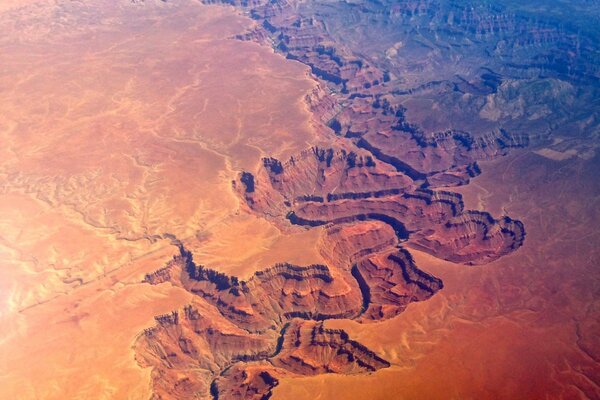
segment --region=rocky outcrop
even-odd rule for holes
[[[274,162],[271,158],[264,161],[270,185],[287,199],[292,200],[307,195],[326,195],[335,192],[363,191],[383,187],[403,188],[412,186],[412,180],[400,173],[396,173],[385,164],[377,164],[370,154],[362,152],[357,149],[313,147],[291,158],[284,164],[279,163],[280,168],[276,174],[268,164]]]
[[[335,273],[325,265],[296,266],[284,263],[256,272],[250,279],[244,281],[195,263],[191,252],[181,245],[180,252],[166,266],[146,276],[144,281],[149,284],[170,283],[181,287],[196,295],[192,303],[180,310],[156,317],[156,325],[140,335],[135,346],[137,360],[143,367],[152,367],[153,391],[156,399],[199,398],[266,398],[282,376],[310,375],[325,373],[351,374],[375,371],[389,366],[388,362],[349,337],[344,331],[327,329],[322,320],[338,318],[350,318],[365,322],[387,319],[399,314],[409,303],[427,299],[443,286],[439,280],[419,270],[405,250],[393,250],[397,243],[396,235],[387,224],[373,220],[330,227],[319,242],[321,252],[333,261]]]
[[[473,162],[459,167],[451,168],[443,172],[436,173],[428,176],[424,187],[432,188],[460,186],[467,185],[471,179],[477,176],[482,172],[477,162]]]
[[[451,173],[455,171],[466,170],[474,163],[479,160],[488,160],[506,154],[510,148],[525,147],[528,143],[528,138],[524,136],[514,136],[503,130],[499,130],[475,137],[466,132],[449,131],[437,133],[431,137],[427,137],[413,127],[407,126],[399,122],[390,129],[365,132],[356,143],[359,147],[367,149],[380,158],[388,160],[400,170],[409,170],[414,175],[419,174],[423,177],[444,173]],[[460,184],[469,183],[466,180]]]
[[[382,368],[388,368],[390,364],[365,347],[349,338],[346,332],[342,330],[325,328],[322,322],[294,320],[287,325],[279,343],[278,353],[267,362],[258,362],[245,365],[236,364],[222,373],[214,382],[212,386],[214,397],[230,399],[266,399],[270,397],[272,389],[279,384],[279,378],[302,375],[304,376],[325,373],[355,374],[376,371]]]
[[[404,174],[396,171],[390,165],[376,162],[372,155],[357,148],[348,148],[341,146],[327,148],[313,147],[304,151],[284,162],[271,158],[265,158],[260,169],[255,175],[246,171],[242,172],[233,184],[234,189],[244,198],[247,205],[256,212],[273,217],[284,217],[288,212],[292,204],[310,201],[321,201],[326,198],[349,196],[355,196],[357,192],[376,191],[382,187],[397,193],[416,188],[414,182]],[[277,218],[271,219],[278,223]]]
[[[329,91],[322,87],[319,83],[314,89],[305,96],[305,101],[313,115],[320,121],[325,124],[331,124],[336,114],[338,114],[342,107]],[[332,129],[336,128],[330,125]]]
[[[257,272],[247,281],[239,281],[234,277],[229,277],[201,266],[196,267],[196,272],[182,279],[183,286],[192,293],[202,297],[215,306],[225,318],[252,332],[263,332],[270,329],[277,329],[287,321],[296,317],[319,320],[334,318],[349,318],[357,314],[360,308],[360,295],[355,284],[350,284],[342,277],[333,277],[328,267],[323,265],[297,266],[285,263]]]
[[[136,357],[141,366],[153,366],[153,389],[156,397],[165,399],[188,398],[208,398],[212,378],[235,360],[244,360],[263,359],[272,354],[275,348],[273,335],[253,335],[225,320],[216,318],[214,313],[204,314],[193,304],[170,314],[156,317],[157,325],[152,328],[146,329],[136,342]]]
[[[389,253],[378,253],[357,263],[353,268],[352,272],[359,284],[363,293],[363,311],[359,319],[361,321],[374,321],[391,318],[401,313],[411,303],[417,301],[424,301],[432,296],[443,287],[442,281],[418,269],[409,253],[403,249]]]
[[[283,216],[293,225],[309,227],[344,224],[363,221],[379,221],[389,225],[400,241],[408,241],[409,245],[449,261],[471,264],[487,263],[513,251],[522,245],[525,234],[523,224],[506,217],[497,220],[487,213],[464,210],[464,206],[460,195],[448,191],[417,188],[414,181],[404,174],[380,166],[382,162],[371,164],[368,158],[361,158],[355,153],[342,150],[313,148],[284,163],[271,159],[266,159],[255,180],[257,189],[253,194],[242,193],[250,209],[260,214],[272,217],[275,222],[283,225]],[[476,163],[469,163],[465,167],[430,176],[432,184],[451,183],[452,179],[466,181],[480,172]]]
[[[475,131],[444,125],[441,129],[422,126],[423,117],[406,107],[413,97],[436,107],[434,113],[449,112],[430,98],[454,96],[492,117],[489,103],[503,84],[503,77],[489,68],[474,80],[455,75],[432,79],[420,61],[407,67],[411,73],[399,77],[402,72],[393,59],[404,44],[397,41],[383,54],[371,54],[351,40],[342,42],[335,32],[337,18],[332,10],[343,7],[349,19],[383,24],[379,28],[396,30],[426,18],[433,19],[450,32],[456,33],[449,21],[455,21],[481,40],[518,29],[512,16],[488,19],[487,13],[452,2],[452,15],[430,1],[345,3],[327,3],[330,27],[314,9],[321,7],[320,2],[226,0],[256,20],[254,28],[236,38],[270,45],[288,58],[306,64],[317,83],[304,99],[325,140],[286,160],[265,157],[257,171],[243,171],[232,183],[247,211],[265,217],[285,231],[325,227],[317,245],[327,264],[303,266],[281,263],[259,271],[245,281],[194,262],[192,254],[184,248],[167,266],[145,277],[147,284],[173,283],[195,295],[193,304],[172,314],[157,317],[156,326],[145,331],[135,347],[140,365],[153,367],[153,385],[156,398],[267,399],[283,377],[329,373],[369,373],[390,364],[340,330],[327,329],[324,319],[347,318],[368,324],[398,316],[413,302],[425,301],[444,288],[442,281],[417,267],[408,249],[417,249],[446,260],[467,265],[484,264],[517,250],[524,242],[524,224],[507,216],[496,218],[486,212],[465,210],[461,196],[443,188],[465,185],[481,173],[479,161],[502,156],[512,149],[527,146],[533,136],[516,134],[500,121]],[[550,33],[531,39],[536,43],[554,40]],[[478,45],[475,40],[463,40],[453,46]],[[437,49],[426,49],[424,57],[435,57]],[[438,28],[422,23],[419,32]]]
[[[322,322],[294,320],[286,328],[280,349],[277,355],[270,360],[273,365],[301,375],[314,375],[324,373],[335,373],[352,374],[370,372],[391,366],[390,364],[365,347],[349,338],[345,331],[334,329],[326,329]]]
[[[294,375],[282,369],[275,368],[269,362],[253,363],[248,365],[236,364],[222,373],[219,377],[215,379],[212,385],[213,399],[242,400],[266,400],[270,398],[272,393],[272,389],[278,385],[280,377],[290,376]]]
[[[164,267],[151,273],[145,275],[144,281],[154,285],[166,282],[170,282],[172,278],[171,273],[172,265],[168,265]]]
[[[335,224],[326,229],[321,238],[318,246],[322,255],[330,264],[342,269],[347,270],[354,264],[363,258],[378,252],[393,248],[398,245],[398,238],[393,228],[386,223],[374,220],[368,220],[360,222],[345,224]]]
[[[213,383],[212,387],[215,398],[235,399],[266,399],[270,397],[272,389],[278,385],[280,377],[307,376],[325,373],[352,374],[366,373],[389,367],[389,363],[359,343],[350,339],[345,331],[337,329],[325,329],[323,322],[305,321],[295,319],[287,324],[279,341],[277,352],[266,362],[257,362],[244,365],[239,363],[224,371]]]
[[[524,243],[525,231],[523,224],[508,217],[503,217],[498,220],[493,219],[488,213],[470,211],[452,219],[437,228],[436,232],[430,234],[417,237],[408,244],[412,247],[433,254],[450,261],[472,265],[488,263],[514,251]]]

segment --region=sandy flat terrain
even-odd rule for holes
[[[189,300],[189,295],[168,286],[152,287],[140,283],[144,274],[160,267],[177,251],[176,240],[184,241],[202,259],[242,275],[286,259],[284,248],[316,240],[318,232],[285,235],[264,220],[240,212],[238,200],[231,190],[231,181],[240,168],[254,168],[265,153],[287,157],[316,139],[302,97],[315,86],[306,76],[306,68],[257,45],[227,39],[245,30],[253,22],[224,7],[206,7],[191,1],[167,3],[148,0],[144,2],[20,2],[18,7],[0,7],[0,143],[0,319],[0,398],[148,398],[148,372],[138,368],[130,347],[138,333],[152,324],[153,316],[181,306]],[[316,252],[296,252],[291,261],[309,263],[321,260]]]

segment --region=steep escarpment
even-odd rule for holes
[[[340,373],[349,374],[371,372],[391,366],[390,364],[362,345],[350,339],[344,330],[326,329],[322,322],[295,320],[287,326],[279,352],[271,361],[273,365],[303,375],[312,375],[324,373]]]
[[[257,4],[236,4],[239,8],[249,13],[255,19],[262,22],[253,29],[252,33],[239,38],[263,43],[267,40],[286,57],[306,64],[320,84],[319,89],[307,97],[311,110],[339,136],[345,137],[377,158],[393,166],[400,172],[414,180],[428,179],[428,186],[454,186],[466,184],[480,172],[475,162],[506,154],[510,148],[526,146],[529,142],[528,135],[517,135],[508,128],[498,125],[475,134],[463,129],[452,128],[429,131],[409,120],[406,105],[406,97],[448,86],[459,88],[464,79],[453,85],[440,81],[426,82],[415,88],[404,89],[400,79],[394,77],[388,69],[391,65],[384,61],[376,62],[341,41],[327,29],[311,6],[301,6],[292,2],[282,1]],[[486,73],[488,87],[493,84],[499,79],[492,73]],[[299,8],[308,14],[293,17]],[[394,5],[390,5],[390,18],[394,19]],[[372,18],[383,18],[381,12],[374,12]],[[323,93],[323,88],[327,88],[335,97]],[[477,92],[482,96],[490,91]],[[348,10],[352,15],[357,10]],[[369,6],[363,8],[368,13]]]
[[[253,210],[273,216],[287,214],[288,204],[310,201],[322,201],[332,196],[342,196],[346,193],[373,191],[382,188],[389,190],[402,191],[416,187],[412,179],[402,173],[395,171],[390,165],[380,162],[376,162],[372,155],[354,147],[341,146],[325,148],[312,147],[284,162],[273,158],[264,158],[256,177],[252,172],[246,171],[234,183],[235,189],[242,195]]]
[[[361,259],[375,253],[396,247],[398,244],[398,238],[393,228],[386,223],[374,220],[367,220],[353,223],[341,224],[335,224],[326,229],[320,240],[318,246],[323,257],[332,265],[346,270]]]
[[[253,335],[222,318],[218,318],[214,310],[201,311],[194,303],[180,310],[166,315],[156,317],[157,325],[145,330],[136,343],[136,357],[141,366],[152,366],[153,390],[156,398],[172,399],[181,398],[189,398],[197,395],[207,399],[211,383],[216,374],[236,360],[244,360],[263,359],[272,354],[275,348],[273,337],[266,335]]]
[[[181,245],[179,254],[164,267],[144,277],[148,284],[175,284],[194,294],[196,303],[169,315],[157,317],[157,325],[145,332],[138,342],[138,358],[143,366],[153,366],[154,393],[161,398],[184,396],[224,398],[266,398],[282,376],[367,372],[390,366],[387,362],[340,331],[327,330],[322,323],[326,319],[347,318],[368,324],[400,315],[412,303],[426,300],[444,287],[442,281],[419,269],[406,248],[417,248],[443,259],[468,264],[484,264],[516,250],[524,242],[523,224],[508,217],[497,219],[484,212],[465,210],[460,195],[448,191],[427,189],[405,174],[357,149],[312,147],[285,162],[265,157],[258,173],[242,172],[233,185],[250,210],[264,216],[283,228],[309,229],[322,224],[326,227],[317,245],[328,265],[319,264],[304,266],[281,263],[257,272],[246,281],[194,262],[192,253]]]
[[[399,314],[412,302],[427,300],[443,287],[442,281],[418,269],[408,251],[400,249],[389,253],[381,252],[360,261],[354,266],[352,272],[359,283],[363,292],[363,312],[360,317],[359,321],[375,321],[390,318]]]
[[[327,329],[323,323],[326,319],[349,318],[367,322],[386,319],[397,315],[412,302],[425,300],[441,288],[442,282],[417,269],[406,250],[394,249],[397,244],[396,235],[387,224],[373,220],[330,227],[319,241],[321,252],[334,261],[331,267],[320,265],[299,266],[283,263],[258,271],[245,281],[195,263],[191,252],[181,245],[180,252],[167,265],[145,276],[144,282],[154,285],[169,283],[181,287],[195,295],[192,303],[180,310],[156,317],[156,325],[140,335],[135,345],[137,361],[143,366],[152,367],[153,390],[156,398],[164,399],[193,397],[230,399],[266,397],[282,376],[311,375],[323,373],[341,373],[348,374],[369,372],[388,367],[389,363],[359,343],[350,339],[344,331]],[[375,260],[376,254],[388,254],[382,262]]]
[[[235,185],[251,211],[265,214],[280,225],[290,223],[306,226],[327,225],[318,244],[320,252],[331,264],[302,266],[281,263],[257,272],[244,281],[196,263],[191,252],[181,246],[180,253],[164,267],[146,276],[145,281],[151,284],[171,283],[182,287],[195,295],[213,315],[209,320],[193,304],[182,311],[157,318],[157,326],[146,331],[138,341],[138,358],[143,366],[152,366],[154,393],[161,398],[178,398],[185,396],[224,398],[262,398],[269,395],[282,376],[307,375],[323,373],[360,373],[386,367],[388,363],[341,332],[326,330],[321,321],[336,318],[350,318],[362,322],[375,322],[397,316],[412,303],[426,300],[444,287],[441,281],[418,268],[403,244],[452,261],[471,264],[485,263],[517,249],[524,242],[523,224],[506,217],[496,220],[485,212],[465,211],[460,195],[450,192],[402,186],[406,178],[389,169],[377,169],[362,159],[357,160],[347,152],[314,148],[284,163],[272,158],[265,159],[257,177],[248,172],[242,173]],[[385,188],[389,178],[380,177],[391,171],[392,179],[399,187]],[[359,182],[368,182],[370,191],[352,191],[362,187]],[[313,184],[315,190],[305,193]],[[254,186],[248,191],[248,181]]]
[[[236,38],[272,46],[287,57],[307,65],[318,84],[304,98],[326,140],[284,160],[265,156],[256,170],[241,171],[232,183],[245,211],[265,218],[284,231],[300,231],[322,225],[323,232],[316,246],[327,263],[303,266],[283,262],[258,271],[246,281],[195,262],[191,253],[184,248],[168,265],[145,278],[148,284],[174,284],[194,294],[194,304],[162,318],[137,341],[140,364],[153,367],[154,394],[160,398],[190,397],[228,399],[268,399],[281,378],[329,373],[352,374],[373,372],[391,364],[351,338],[344,331],[328,329],[325,320],[342,318],[370,324],[397,316],[413,303],[427,300],[443,289],[443,281],[416,266],[409,249],[418,249],[439,258],[468,265],[486,264],[516,250],[524,243],[525,231],[522,223],[507,216],[495,217],[486,212],[466,210],[460,195],[448,188],[467,184],[481,173],[479,161],[504,155],[511,149],[528,145],[530,138],[497,125],[475,132],[457,128],[431,129],[416,124],[405,104],[408,95],[424,95],[447,88],[449,82],[429,81],[407,89],[386,60],[366,56],[340,41],[317,16],[301,14],[312,6],[289,1],[227,1],[257,21],[252,30]],[[426,15],[431,11],[429,2],[418,2],[412,7],[391,7],[390,18]],[[489,94],[500,81],[491,73],[479,92]],[[464,81],[457,90],[470,86]]]
[[[364,221],[379,221],[391,226],[399,241],[407,241],[409,245],[446,260],[472,264],[481,264],[489,262],[513,251],[522,245],[525,234],[523,224],[508,217],[496,219],[486,212],[465,210],[460,195],[449,191],[418,188],[410,178],[403,174],[378,166],[385,163],[379,161],[369,168],[366,163],[347,162],[349,153],[332,149],[312,149],[284,163],[274,159],[265,159],[263,166],[253,179],[256,191],[240,191],[250,209],[262,215],[267,215],[281,225],[283,216],[293,225],[311,227],[331,224],[335,225]],[[244,185],[239,178],[238,187]]]
[[[360,297],[355,284],[340,276],[334,278],[327,266],[321,265],[299,266],[288,264],[280,264],[257,272],[247,281],[241,281],[201,266],[195,266],[191,273],[189,268],[182,280],[183,287],[195,294],[202,297],[215,306],[224,317],[249,331],[260,332],[279,328],[288,320],[295,317],[320,320],[331,318],[349,318],[356,314],[360,307]]]

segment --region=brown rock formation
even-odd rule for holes
[[[246,365],[236,364],[222,373],[213,383],[211,390],[213,398],[233,400],[265,400],[270,398],[272,389],[279,384],[279,377],[294,375],[282,369],[274,368],[270,363],[264,362],[259,362]]]
[[[143,366],[152,367],[153,387],[156,399],[199,398],[266,398],[281,376],[292,375],[312,375],[322,373],[357,373],[373,371],[390,366],[387,362],[360,344],[351,340],[344,331],[325,329],[321,320],[336,318],[357,318],[361,321],[372,321],[390,318],[401,312],[411,302],[425,300],[442,287],[441,282],[416,268],[409,254],[405,250],[381,252],[395,246],[398,240],[389,225],[375,220],[330,227],[319,243],[322,252],[337,261],[333,271],[325,265],[298,266],[279,264],[258,272],[245,282],[195,263],[191,253],[184,248],[165,267],[145,276],[145,282],[152,284],[171,283],[182,287],[198,296],[194,302],[181,310],[156,317],[156,326],[145,330],[136,343],[137,360]]]
[[[527,146],[528,138],[514,136],[503,130],[498,130],[487,135],[475,137],[466,132],[447,131],[438,133],[431,137],[427,137],[414,128],[397,120],[389,129],[364,132],[357,144],[361,148],[367,149],[380,158],[385,159],[399,169],[409,169],[414,174],[420,173],[425,176],[453,170],[466,168],[475,161],[489,159],[505,154],[509,148]]]
[[[253,29],[237,39],[269,43],[289,58],[306,64],[319,84],[304,99],[323,130],[338,136],[324,146],[314,146],[285,161],[266,157],[258,171],[243,171],[232,184],[250,212],[263,216],[283,229],[306,229],[323,224],[326,228],[317,246],[329,265],[296,266],[285,262],[257,272],[245,282],[193,262],[191,253],[184,249],[166,267],[146,277],[148,284],[171,282],[198,296],[215,315],[210,320],[194,306],[157,319],[158,325],[141,336],[137,349],[142,365],[154,366],[153,374],[155,393],[166,398],[172,393],[228,399],[267,399],[281,377],[327,373],[364,373],[387,367],[389,363],[347,336],[346,332],[324,328],[322,320],[347,317],[366,323],[391,318],[403,312],[410,303],[427,300],[443,287],[441,280],[418,269],[406,247],[419,249],[442,259],[468,264],[485,264],[515,250],[523,244],[525,232],[522,223],[506,217],[496,219],[486,212],[464,210],[461,195],[436,188],[465,185],[481,172],[477,161],[505,154],[509,148],[527,145],[528,138],[513,135],[501,128],[477,135],[453,129],[427,133],[407,120],[403,97],[407,94],[391,82],[390,72],[333,39],[316,17],[293,16],[293,1],[250,1],[226,1],[251,15],[257,22]],[[392,8],[393,14],[401,18],[430,11],[429,2],[417,2]],[[417,92],[427,91],[441,83],[429,82],[413,90]]]
[[[279,343],[278,353],[267,362],[257,362],[246,364],[237,363],[223,372],[213,383],[212,388],[213,395],[218,398],[235,399],[266,399],[270,397],[271,391],[279,382],[279,378],[286,376],[303,375],[314,375],[322,373],[340,373],[347,374],[372,372],[391,365],[360,344],[350,339],[343,330],[328,329],[324,327],[322,322],[293,320],[286,327]]]
[[[394,171],[392,167],[384,163],[376,163],[372,156],[358,149],[350,150],[343,148],[326,148],[312,147],[283,163],[273,158],[263,158],[263,165],[255,176],[249,172],[243,172],[238,180],[234,182],[234,187],[245,199],[250,208],[269,217],[280,217],[286,215],[292,203],[301,203],[309,201],[322,202],[329,197],[344,196],[345,193],[351,193],[375,190],[382,188],[393,188],[388,190],[398,193],[416,187],[410,178],[401,173]]]
[[[391,365],[357,342],[350,340],[348,336],[344,331],[324,328],[323,322],[305,321],[294,320],[286,327],[280,351],[271,361],[273,365],[301,375],[312,375],[324,373],[340,373],[349,374],[375,371],[379,369],[388,367]]]
[[[525,233],[522,223],[505,216],[498,220],[494,220],[488,213],[469,211],[448,221],[444,224],[437,227],[436,231],[425,236],[417,237],[410,242],[410,246],[441,257],[450,261],[469,264],[485,264],[513,251],[523,244]]]
[[[359,260],[372,254],[394,247],[399,243],[397,237],[391,226],[385,223],[374,220],[345,224],[339,224],[333,225],[327,229],[321,239],[319,246],[321,253],[330,264],[346,270]]]
[[[380,166],[386,164],[379,162],[370,167],[370,162],[352,152],[340,150],[314,148],[284,163],[274,159],[265,159],[262,168],[253,180],[256,191],[243,193],[248,205],[252,210],[274,218],[280,225],[282,214],[294,225],[313,226],[371,220],[381,221],[391,226],[400,240],[408,240],[410,245],[447,260],[472,264],[479,264],[491,261],[518,248],[523,243],[524,229],[522,224],[507,217],[497,220],[485,212],[464,211],[461,196],[452,192],[416,189],[413,181],[405,175]],[[480,171],[475,164],[469,164],[465,168],[443,173],[446,176],[434,175],[434,182],[450,181],[449,175],[464,180]]]
[[[264,359],[274,351],[274,335],[253,335],[209,311],[207,316],[192,304],[170,314],[156,317],[157,325],[148,329],[141,335],[136,344],[136,352],[138,361],[141,365],[154,367],[152,374],[154,391],[157,398],[171,399],[200,397],[208,398],[211,381],[216,374],[236,360]]]
[[[321,320],[331,318],[348,318],[357,314],[360,308],[360,295],[355,284],[351,285],[342,277],[333,277],[328,267],[321,265],[302,267],[289,264],[280,264],[258,272],[247,281],[238,282],[236,278],[230,278],[200,266],[196,267],[196,273],[182,280],[184,287],[191,292],[203,297],[218,308],[223,316],[248,330],[258,332],[277,328],[291,318],[298,317]]]
[[[363,292],[364,312],[360,317],[360,321],[373,321],[390,318],[399,314],[412,302],[426,300],[443,287],[442,281],[418,269],[409,253],[404,248],[398,251],[389,253],[379,253],[357,263],[353,268],[352,272],[359,283]]]

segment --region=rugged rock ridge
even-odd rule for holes
[[[341,196],[345,193],[353,193],[367,191],[375,191],[383,187],[398,192],[402,192],[417,187],[413,180],[386,163],[376,162],[371,155],[356,148],[350,149],[341,146],[327,148],[313,147],[306,150],[284,162],[271,158],[264,158],[263,163],[256,176],[250,172],[243,172],[233,184],[235,189],[246,201],[253,210],[273,217],[281,217],[287,214],[292,203],[300,203],[310,201],[322,201],[332,196]]]
[[[312,375],[324,373],[341,373],[348,374],[370,372],[391,366],[390,364],[362,345],[350,339],[343,330],[326,329],[321,322],[296,320],[287,325],[279,353],[270,361],[276,366],[303,375]]]
[[[474,166],[478,160],[492,159],[498,156],[505,155],[510,148],[516,148],[528,146],[529,141],[528,137],[512,135],[502,129],[485,135],[474,137],[467,133],[452,131],[440,132],[427,139],[409,126],[394,126],[389,130],[381,129],[365,132],[357,142],[358,146],[368,150],[382,159],[386,159],[393,165],[398,165],[400,159],[404,165],[396,167],[400,169],[410,168],[413,175],[438,179],[441,174],[464,172],[460,175],[462,179],[454,182],[449,182],[452,186],[465,184],[469,183],[469,178],[478,175],[480,171]],[[420,149],[417,153],[414,149]]]
[[[410,119],[405,104],[407,97],[450,93],[467,98],[495,94],[503,81],[492,69],[483,74],[481,82],[456,76],[449,79],[422,81],[402,78],[391,60],[396,47],[392,47],[385,59],[368,56],[337,39],[323,19],[311,10],[321,4],[281,0],[224,0],[258,21],[252,30],[236,38],[272,46],[287,57],[306,64],[319,84],[305,98],[310,110],[331,138],[328,144],[311,147],[283,162],[267,156],[258,171],[242,171],[232,185],[250,211],[268,219],[282,229],[297,230],[320,226],[326,227],[317,245],[328,265],[299,266],[282,263],[257,272],[246,282],[195,263],[186,248],[165,267],[145,277],[149,284],[172,283],[195,294],[193,304],[175,313],[158,317],[156,326],[145,331],[135,346],[140,364],[153,367],[153,385],[156,398],[268,399],[282,377],[328,373],[365,373],[390,366],[388,362],[348,337],[344,331],[327,329],[325,319],[350,318],[362,323],[372,323],[397,316],[411,303],[426,300],[444,287],[441,280],[417,268],[407,248],[419,249],[437,257],[468,265],[488,263],[521,247],[526,233],[522,223],[504,215],[497,219],[485,212],[465,210],[461,196],[441,188],[464,185],[481,173],[478,161],[501,156],[512,148],[527,146],[531,136],[513,134],[499,124],[482,134],[456,129],[425,129]],[[433,1],[384,2],[354,4],[340,3],[331,7],[350,7],[349,18],[359,20],[366,16],[376,23],[424,18],[451,17]],[[452,3],[461,13],[451,16],[480,37],[516,30],[512,16],[488,19],[485,13]],[[541,36],[538,43],[553,39],[551,35]]]
[[[275,368],[269,363],[265,361],[258,363],[252,363],[245,366],[239,364],[235,364],[230,368],[226,370],[217,378],[213,382],[211,386],[211,392],[213,399],[250,400],[265,400],[270,398],[272,393],[271,390],[279,384],[279,379],[286,376],[295,376],[285,370]]]
[[[415,248],[435,255],[444,254],[443,258],[454,262],[465,263],[470,265],[487,263],[515,250],[523,244],[525,235],[523,224],[506,216],[495,221],[488,213],[469,211],[458,217],[449,220],[434,233],[429,235],[416,238],[410,245]]]
[[[369,220],[381,221],[392,227],[400,241],[407,240],[409,245],[449,261],[477,264],[488,263],[522,246],[525,234],[523,224],[506,216],[497,220],[487,213],[464,210],[461,195],[447,191],[418,188],[412,180],[405,175],[379,166],[385,164],[380,161],[373,166],[344,150],[313,148],[284,163],[274,159],[265,159],[263,165],[256,178],[252,178],[256,190],[250,193],[246,190],[241,192],[251,210],[272,217],[281,224],[282,215],[292,224],[309,227]],[[241,177],[237,187],[244,185]]]
[[[330,117],[327,123],[337,135],[351,138],[360,147],[369,151],[378,158],[394,166],[399,171],[416,180],[432,177],[428,183],[432,186],[453,186],[467,184],[470,178],[478,174],[478,168],[472,167],[476,161],[504,155],[509,148],[526,146],[529,141],[528,137],[514,135],[501,128],[493,130],[487,134],[475,136],[466,131],[448,130],[427,134],[417,125],[407,121],[406,108],[402,105],[405,95],[414,93],[415,89],[407,91],[398,88],[387,71],[371,63],[369,59],[355,54],[352,50],[331,36],[317,17],[292,16],[291,10],[296,10],[299,6],[293,2],[280,1],[254,5],[235,4],[258,21],[263,21],[250,34],[240,39],[264,42],[268,36],[272,45],[289,58],[309,65],[314,76],[334,93],[339,106],[332,105],[332,95],[309,96],[309,103],[321,120]],[[412,10],[406,15],[422,14],[416,10],[430,10],[431,5],[405,5],[399,9]],[[390,19],[399,8],[390,5]],[[423,85],[422,90],[435,86],[435,81]],[[321,101],[311,101],[314,97],[326,99],[321,109]],[[494,75],[488,73],[489,81],[493,83]],[[369,7],[365,6],[364,11],[369,13]]]
[[[398,242],[386,224],[367,221],[356,224],[332,227],[318,243],[323,254],[330,251],[329,245],[335,241],[338,248],[329,253],[334,260],[339,251],[348,252],[347,262],[358,262],[357,266],[334,264],[333,270],[324,265],[299,266],[283,263],[258,271],[246,282],[195,263],[192,254],[181,245],[179,254],[164,267],[146,276],[144,281],[150,284],[170,283],[181,287],[196,295],[193,302],[181,310],[156,317],[156,325],[144,331],[136,343],[136,357],[142,366],[152,367],[154,398],[161,399],[197,397],[227,399],[244,398],[266,398],[281,376],[310,375],[322,373],[362,373],[388,367],[389,363],[358,343],[351,340],[345,332],[325,328],[323,320],[335,318],[356,318],[362,323],[389,318],[398,314],[411,302],[424,300],[441,288],[441,282],[418,270],[402,249],[390,257],[404,257],[403,261],[390,262],[384,267],[363,267],[363,259],[382,249],[394,249]],[[383,271],[390,276],[382,280],[378,271]],[[383,236],[389,238],[382,245],[379,241]]]
[[[341,106],[331,93],[320,84],[318,84],[314,89],[305,96],[305,101],[313,115],[317,117],[318,120],[325,124],[327,124],[334,119],[335,115],[339,113],[341,109]]]
[[[264,359],[275,351],[274,339],[266,335],[253,335],[231,323],[215,318],[215,312],[210,312],[205,315],[193,303],[179,311],[175,311],[171,314],[156,317],[157,325],[146,330],[136,341],[136,356],[141,366],[152,366],[153,389],[155,399],[188,398],[193,393],[204,393],[207,398],[213,376],[232,363],[232,360],[243,360]]]
[[[336,192],[357,191],[363,191],[384,186],[399,188],[403,188],[412,186],[412,180],[401,173],[394,172],[389,166],[382,163],[377,164],[372,156],[357,149],[351,150],[343,148],[327,148],[313,147],[282,163],[272,158],[267,158],[263,160],[264,169],[267,174],[272,187],[291,200],[309,195],[314,196],[323,196],[329,194],[335,189]],[[298,173],[301,169],[303,174],[302,180],[298,180]]]
[[[398,251],[387,253],[378,253],[357,263],[353,268],[352,272],[359,283],[363,292],[363,312],[358,320],[365,321],[374,321],[391,318],[401,313],[409,303],[416,301],[424,301],[443,288],[442,281],[418,269],[409,253],[404,248]]]
[[[334,279],[326,266],[316,265],[301,267],[288,264],[280,264],[258,272],[246,282],[242,282],[228,287],[220,286],[212,279],[198,279],[184,280],[184,287],[193,293],[201,296],[217,307],[223,316],[250,331],[259,332],[277,328],[290,318],[299,317],[321,320],[331,318],[348,318],[356,314],[360,307],[359,296],[356,292],[356,285],[350,285],[342,278]]]

